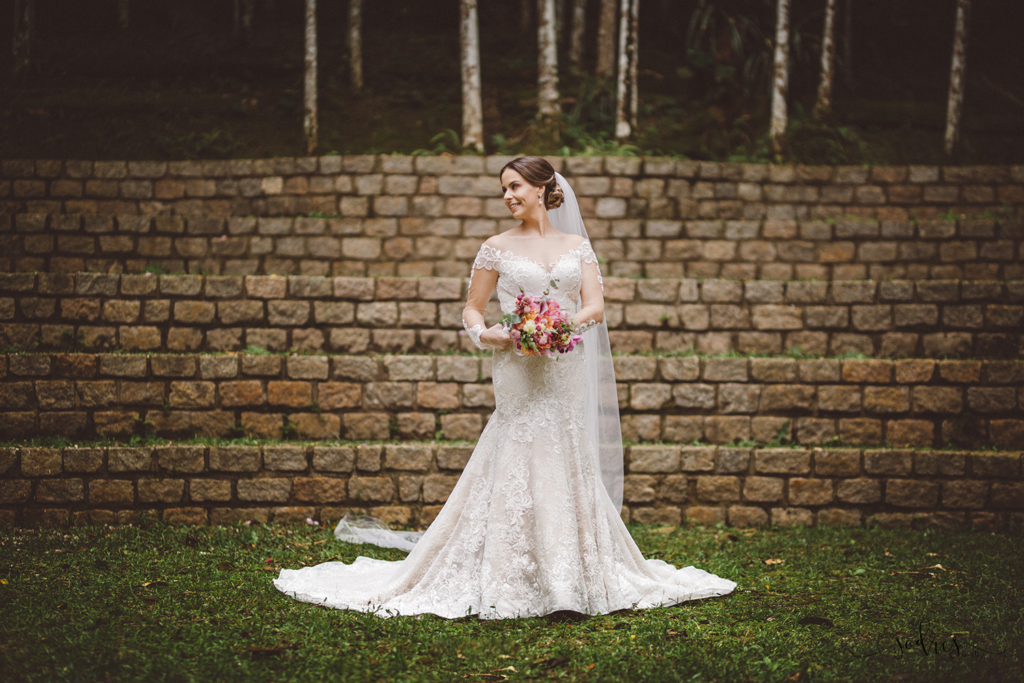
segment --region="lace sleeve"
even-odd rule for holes
[[[603,293],[603,279],[601,273],[599,260],[589,240],[584,240],[581,244],[579,248],[581,259],[581,263],[593,263],[597,269],[597,278]]]
[[[471,269],[469,286],[472,287],[472,280],[474,272],[478,269],[495,270],[501,261],[500,250],[494,248],[489,246],[486,243],[481,245],[477,255],[474,260]]]

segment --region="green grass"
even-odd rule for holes
[[[333,560],[350,562],[359,554],[399,560],[401,552],[337,543],[328,530],[309,525],[255,525],[196,529],[163,526],[6,531],[0,538],[0,665],[7,681],[299,681],[455,681],[459,680],[720,681],[1009,681],[1024,678],[1024,625],[1020,620],[1024,582],[1024,547],[1010,537],[974,532],[815,528],[748,530],[630,526],[644,554],[682,566],[692,564],[736,581],[740,587],[729,596],[671,607],[585,618],[574,614],[491,622],[402,617],[390,619],[297,603],[276,592],[270,582],[278,570]]]

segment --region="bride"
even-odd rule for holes
[[[432,613],[448,619],[474,615],[487,619],[539,616],[558,611],[601,614],[623,609],[661,606],[730,593],[737,584],[691,566],[679,569],[660,560],[644,558],[620,518],[622,487],[622,451],[615,386],[607,329],[603,322],[603,286],[597,258],[587,237],[576,199],[567,181],[540,157],[520,157],[507,164],[500,175],[504,201],[520,225],[483,243],[473,265],[463,321],[469,336],[480,349],[492,349],[495,408],[460,479],[433,524],[423,533],[391,531],[373,519],[345,517],[335,531],[340,539],[410,549],[407,559],[391,563],[359,556],[354,563],[329,562],[297,570],[282,570],[274,586],[297,600],[386,616]],[[495,288],[503,313],[511,313],[520,292],[536,296],[547,290],[563,309],[576,311],[572,322],[584,339],[575,349],[555,358],[517,355],[507,331],[499,324],[485,329],[483,311]]]

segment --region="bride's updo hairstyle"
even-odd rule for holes
[[[519,173],[530,185],[540,188],[544,188],[544,197],[546,209],[550,210],[558,208],[563,203],[563,192],[555,178],[555,171],[549,162],[542,157],[532,156],[518,157],[505,165],[499,174],[499,179],[507,169],[512,169]]]

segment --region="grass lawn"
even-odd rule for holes
[[[350,562],[359,554],[397,560],[403,553],[336,542],[330,530],[308,525],[254,525],[192,529],[166,526],[3,531],[0,537],[0,670],[5,681],[508,681],[557,679],[597,681],[1017,681],[1024,678],[1024,548],[1016,537],[980,533],[839,528],[735,529],[629,527],[644,553],[680,565],[692,564],[739,582],[734,594],[675,607],[591,617],[569,614],[540,618],[486,622],[473,618],[449,621],[433,617],[384,619],[297,603],[276,592],[270,582],[278,570],[333,560]]]

